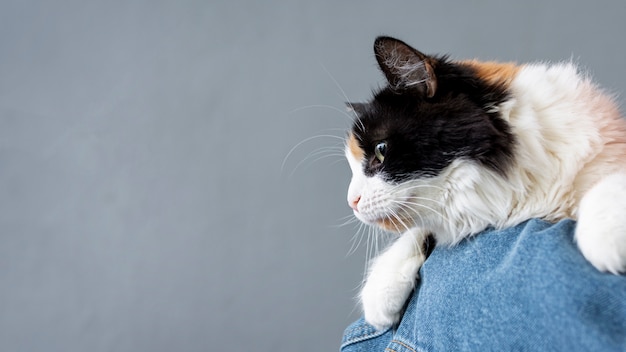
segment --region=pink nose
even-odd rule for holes
[[[361,198],[361,196],[359,195],[349,202],[350,207],[355,211],[359,212],[357,207],[359,202]]]

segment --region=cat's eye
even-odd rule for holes
[[[377,144],[374,151],[375,156],[380,163],[383,163],[384,161],[387,150],[387,143],[383,141]]]

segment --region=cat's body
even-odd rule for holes
[[[616,273],[626,270],[626,151],[626,124],[612,99],[596,86],[571,63],[522,65],[449,60],[444,57],[427,56],[394,38],[380,37],[375,43],[376,58],[389,83],[367,104],[348,104],[358,115],[347,140],[346,153],[353,175],[348,193],[348,201],[360,221],[404,234],[373,262],[361,295],[366,320],[380,329],[396,323],[406,299],[413,289],[418,269],[424,261],[423,240],[431,233],[439,244],[453,244],[490,226],[501,228],[512,226],[534,217],[555,221],[566,218],[577,219],[576,239],[584,256],[600,270]]]

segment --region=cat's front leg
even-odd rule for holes
[[[401,316],[402,310],[416,283],[418,271],[425,260],[424,247],[426,233],[417,229],[413,229],[406,232],[387,249],[375,259],[369,270],[367,278],[360,297],[366,321],[378,329],[385,329],[397,323]]]
[[[575,237],[579,247],[585,258],[601,271],[608,271],[616,274],[626,272],[626,218],[624,214],[626,207],[626,173],[616,173],[606,177],[588,191],[581,200]]]

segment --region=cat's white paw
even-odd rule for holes
[[[576,240],[581,251],[587,260],[593,264],[597,269],[617,274],[626,272],[626,218],[624,214],[626,207],[626,174],[614,174],[605,178],[592,188],[582,199],[579,211],[579,217],[576,230]]]
[[[361,292],[361,299],[365,320],[379,330],[385,329],[397,323],[401,317],[403,308],[416,284],[418,271],[425,259],[421,249],[422,242],[416,243],[415,237],[404,235],[385,252],[377,258],[371,268],[365,284]]]
[[[404,263],[399,264],[399,267],[386,267],[378,266],[373,269],[361,293],[361,297],[365,320],[379,330],[387,328],[397,323],[401,316],[403,308],[409,296],[414,288],[417,277],[417,273],[421,265],[421,260],[416,257],[405,259]]]

